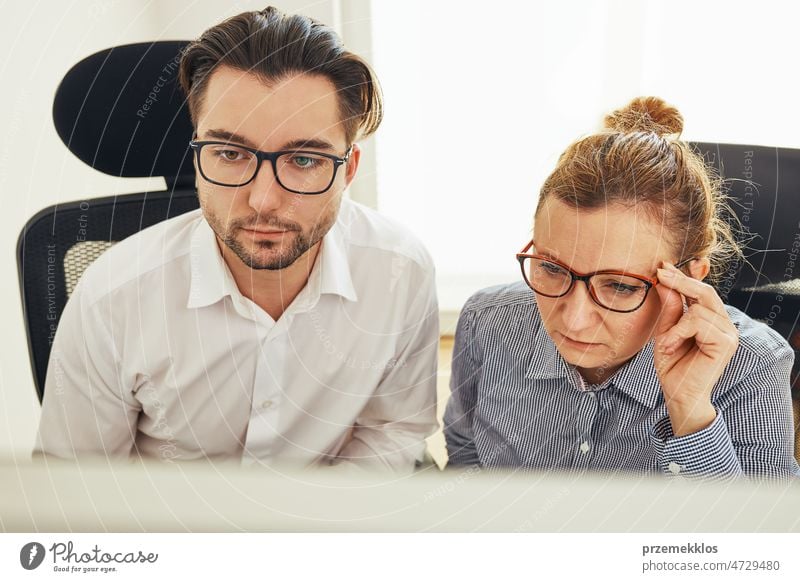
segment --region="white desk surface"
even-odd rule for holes
[[[678,482],[636,476],[572,475],[533,473],[490,474],[484,471],[454,469],[442,473],[433,468],[403,479],[377,475],[355,477],[324,470],[288,473],[186,464],[110,465],[105,462],[65,464],[40,462],[25,464],[0,463],[0,532],[89,532],[354,531],[426,532],[430,531],[571,532],[800,532],[800,483],[753,484],[744,481],[726,485]]]

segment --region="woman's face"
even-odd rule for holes
[[[580,274],[607,270],[622,271],[655,279],[657,270],[663,261],[675,264],[685,258],[676,256],[664,226],[643,211],[614,204],[594,210],[577,209],[552,198],[546,201],[535,217],[534,230],[535,252],[558,260]],[[585,283],[577,281],[567,295],[557,298],[535,295],[545,328],[566,362],[575,366],[590,383],[600,383],[639,352],[653,335],[661,310],[661,304],[655,289],[650,290],[644,303],[638,310],[628,313],[612,312],[593,302]]]

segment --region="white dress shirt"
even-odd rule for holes
[[[302,465],[343,462],[407,471],[424,455],[425,438],[435,430],[438,312],[432,261],[422,245],[409,232],[371,210],[344,199],[337,220],[324,239],[307,284],[277,321],[240,293],[220,252],[213,232],[199,210],[162,222],[115,245],[86,270],[63,313],[52,349],[46,382],[37,451],[65,459],[90,453],[123,458],[139,455],[167,460],[240,459],[246,464],[284,462]]]

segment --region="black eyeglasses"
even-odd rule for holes
[[[241,187],[251,182],[256,176],[264,159],[270,162],[277,181],[287,191],[299,194],[312,195],[321,194],[329,190],[335,179],[339,167],[348,161],[353,149],[352,145],[343,157],[314,151],[298,150],[288,150],[273,152],[267,152],[222,141],[192,141],[188,143],[195,153],[200,173],[205,180],[217,185],[231,187]]]
[[[576,280],[586,283],[590,295],[594,302],[604,308],[615,312],[626,313],[635,311],[643,305],[650,289],[658,284],[658,280],[654,278],[620,271],[602,271],[584,274],[579,274],[559,261],[542,255],[527,253],[532,247],[535,251],[534,241],[530,241],[516,256],[520,264],[524,280],[533,291],[546,297],[556,298],[564,296],[571,291]],[[692,261],[694,257],[683,260],[674,266],[679,269]]]

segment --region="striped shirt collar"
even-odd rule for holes
[[[660,384],[653,363],[653,341],[648,342],[640,352],[621,368],[606,382],[598,386],[587,386],[582,389],[581,385],[586,384],[577,378],[577,370],[565,362],[541,322],[537,308],[534,308],[535,319],[539,319],[533,344],[533,352],[526,373],[526,378],[534,380],[549,379],[564,379],[578,390],[593,391],[613,386],[643,405],[654,410],[663,397],[659,388]]]

